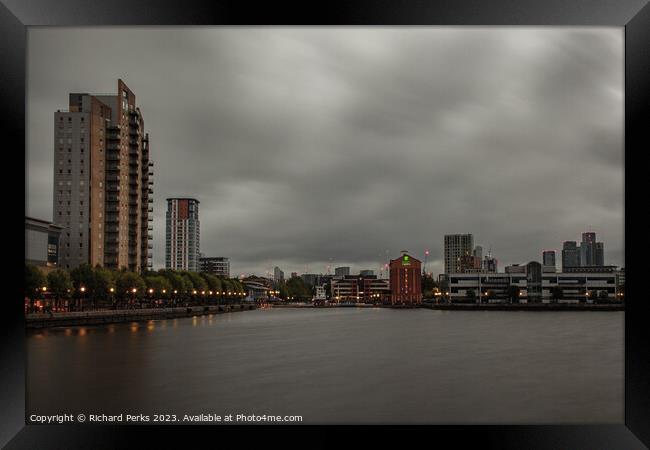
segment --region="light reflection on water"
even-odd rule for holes
[[[40,413],[66,411],[118,413],[128,410],[182,414],[208,412],[236,413],[299,414],[309,423],[623,423],[623,312],[549,312],[392,310],[379,308],[334,308],[325,310],[270,309],[169,320],[43,330],[28,334],[28,407]],[[57,380],[57,389],[51,389],[51,380]]]

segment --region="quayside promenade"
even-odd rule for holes
[[[253,310],[258,307],[254,304],[233,304],[231,305],[198,306],[184,307],[156,308],[109,310],[99,310],[83,312],[36,313],[26,314],[26,328],[40,328],[97,325],[112,323],[134,322],[178,318]]]

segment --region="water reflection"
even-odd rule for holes
[[[596,313],[476,312],[415,310],[405,311],[332,308],[328,310],[266,310],[179,319],[89,327],[41,330],[27,335],[28,411],[51,414],[63,409],[112,414],[128,411],[183,413],[259,411],[269,414],[302,414],[309,423],[392,423],[405,422],[434,423],[623,423],[623,313]]]

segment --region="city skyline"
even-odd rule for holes
[[[554,249],[559,256],[564,241],[576,239],[591,227],[605,244],[605,263],[623,266],[623,31],[603,28],[570,29],[516,28],[316,29],[141,29],[128,27],[117,29],[31,29],[28,42],[27,214],[45,220],[52,219],[52,112],[65,108],[68,92],[109,92],[120,77],[135,91],[151,135],[157,182],[154,197],[154,269],[165,267],[165,197],[189,196],[201,201],[201,253],[231,258],[233,275],[252,272],[262,275],[277,266],[284,271],[322,273],[339,266],[375,270],[404,249],[421,259],[428,248],[427,272],[442,273],[443,235],[472,232],[476,244],[492,250],[500,265],[540,260],[542,250]],[[152,64],[141,64],[145,53]]]

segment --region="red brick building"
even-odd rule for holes
[[[402,251],[402,255],[398,258],[390,261],[390,274],[391,304],[418,304],[422,302],[421,279],[421,262]]]

